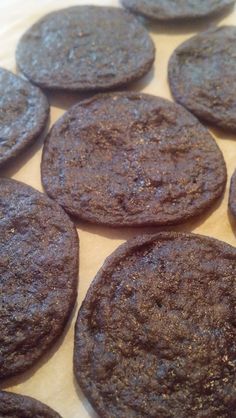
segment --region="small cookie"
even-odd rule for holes
[[[231,179],[230,189],[229,198],[229,207],[234,217],[236,218],[236,169]]]
[[[206,0],[202,1],[196,0],[121,0],[122,4],[131,11],[135,13],[140,14],[148,18],[153,19],[160,21],[169,21],[184,20],[204,18],[212,16],[216,14],[224,12],[228,8],[234,4],[235,4],[235,0]]]
[[[150,95],[129,92],[123,93],[98,95],[75,105],[54,125],[45,142],[41,167],[43,184],[46,192],[62,206],[69,213],[83,220],[94,223],[115,226],[162,225],[180,223],[205,211],[224,191],[226,180],[226,169],[222,154],[215,141],[208,131],[200,124],[198,120],[182,107],[167,100]]]
[[[8,162],[19,154],[27,147],[36,140],[43,131],[47,123],[49,112],[49,106],[46,98],[39,88],[32,85],[27,81],[0,67],[0,166]]]
[[[74,368],[77,381],[101,418],[141,417],[184,418],[200,418],[204,417],[231,418],[235,416],[235,363],[236,357],[235,308],[236,249],[223,242],[199,235],[178,233],[161,233],[153,235],[140,236],[119,247],[107,260],[92,283],[78,315],[75,334]]]
[[[174,52],[169,61],[169,81],[172,93],[177,102],[183,105],[200,119],[224,129],[236,132],[236,26],[223,26],[201,33],[180,45]]]
[[[59,414],[44,404],[30,397],[16,394],[8,392],[0,392],[0,417],[3,418],[61,418]]]
[[[0,181],[0,220],[1,224],[0,247],[0,379],[13,376],[28,369],[32,365],[48,350],[62,333],[75,303],[77,292],[78,256],[78,241],[76,229],[61,207],[45,195],[22,183],[9,179],[2,179]]]
[[[48,14],[32,26],[23,36],[18,45],[16,53],[17,64],[25,76],[41,87],[51,89],[82,91],[110,89],[127,84],[140,78],[149,71],[153,63],[155,54],[154,45],[146,29],[129,13],[121,9],[110,7],[82,6],[75,6]]]

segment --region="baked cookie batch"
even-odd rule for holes
[[[0,178],[0,381],[28,370],[49,350],[63,332],[75,305],[77,296],[79,243],[74,219],[112,227],[163,226],[181,224],[206,212],[224,193],[227,177],[226,165],[221,151],[203,122],[236,134],[236,30],[234,26],[217,27],[201,33],[186,41],[173,52],[168,65],[168,80],[175,103],[160,97],[132,91],[132,83],[147,74],[154,63],[156,51],[152,40],[138,14],[157,22],[191,22],[230,11],[235,2],[231,0],[209,0],[202,3],[197,0],[122,0],[123,8],[88,6],[76,6],[51,12],[28,29],[19,41],[16,50],[16,60],[19,76],[0,68],[0,167],[6,167],[31,144],[46,133],[50,106],[43,90],[90,93],[90,97],[73,106],[52,126],[44,141],[41,168],[41,177],[45,195],[14,179]],[[103,418],[234,418],[236,409],[235,368],[236,352],[235,307],[236,248],[215,239],[190,233],[172,232],[163,232],[138,236],[119,247],[105,262],[93,281],[79,311],[75,329],[74,354],[74,371],[77,382],[99,416]],[[0,417],[15,418],[60,418],[58,413],[32,398],[1,391],[0,396]],[[232,216],[236,217],[236,173],[231,180],[229,206]]]

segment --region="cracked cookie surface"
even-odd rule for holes
[[[159,225],[179,223],[200,214],[216,200],[223,192],[226,180],[226,168],[221,152],[209,132],[188,112],[182,107],[159,97],[135,93],[117,93],[100,95],[88,100],[80,102],[63,115],[61,119],[54,125],[45,142],[42,161],[42,182],[47,193],[61,205],[69,213],[89,222],[114,226],[133,225]]]
[[[140,236],[120,246],[106,261],[92,283],[78,314],[75,333],[74,370],[79,384],[99,415],[104,418],[118,418],[122,417],[139,418],[187,418],[191,417],[198,418],[232,418],[236,407],[235,390],[235,362],[236,358],[235,305],[236,249],[223,242],[199,235],[175,233],[160,233],[153,235]]]
[[[174,52],[169,61],[169,81],[172,93],[176,101],[183,105],[200,119],[224,129],[236,132],[236,26],[222,26],[202,33],[188,40],[179,46]]]
[[[154,45],[147,31],[133,15],[121,9],[109,7],[83,6],[77,6],[50,13],[32,26],[23,36],[18,45],[16,53],[17,64],[25,76],[41,87],[52,89],[85,91],[109,89],[123,85],[140,78],[149,71],[153,63],[155,54]]]
[[[59,414],[44,404],[30,397],[16,394],[8,392],[0,392],[0,417],[3,418],[61,418]]]
[[[15,375],[26,370],[32,365],[48,350],[63,331],[74,305],[77,293],[78,255],[78,241],[76,229],[63,209],[45,195],[22,183],[13,180],[1,178],[0,183],[0,223],[1,227],[0,242],[0,379]]]
[[[49,112],[49,105],[46,98],[39,88],[32,85],[27,81],[0,67],[0,166],[11,160],[19,154],[37,139],[43,131],[47,123]]]
[[[202,18],[207,17],[223,12],[235,3],[235,0],[204,0],[202,3],[198,0],[121,0],[121,3],[131,11],[135,13],[140,14],[148,18],[163,21],[173,21],[178,20]]]

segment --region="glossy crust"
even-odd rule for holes
[[[209,17],[219,13],[224,12],[228,8],[234,4],[235,4],[235,0],[206,0],[202,1],[196,0],[121,0],[122,5],[127,8],[131,11],[149,18],[161,21],[166,21],[185,20],[192,19]]]
[[[153,63],[155,54],[154,45],[146,29],[129,13],[121,9],[109,7],[83,6],[76,6],[50,13],[33,25],[22,37],[17,47],[16,56],[17,63],[21,71],[32,81],[42,87],[50,89],[71,90],[83,91],[111,89],[138,79],[148,72]]]
[[[169,63],[169,81],[172,93],[177,102],[178,102],[187,108],[199,118],[221,128],[236,132],[236,27],[232,26],[222,26],[224,27],[215,28],[196,36],[185,42],[177,48],[171,57]]]
[[[119,247],[107,260],[95,278],[79,311],[75,333],[74,370],[79,384],[101,418],[118,418],[122,417],[137,418],[203,418],[232,418],[236,409],[235,388],[235,365],[236,353],[235,318],[234,312],[235,306],[236,249],[220,241],[194,234],[168,233],[161,233],[154,235],[140,236]]]
[[[222,154],[209,132],[188,112],[182,107],[164,99],[149,95],[136,93],[102,94],[79,103],[73,107],[54,125],[45,142],[42,161],[42,181],[46,192],[71,214],[89,222],[114,226],[161,225],[183,222],[189,218],[200,214],[222,194],[226,184],[226,169]]]
[[[0,417],[3,418],[61,418],[59,414],[44,404],[30,397],[7,392],[0,392]]]
[[[8,179],[0,179],[0,217],[1,223],[0,248],[0,379],[15,375],[26,370],[37,361],[45,351],[49,349],[63,331],[75,303],[77,292],[78,258],[78,239],[76,229],[62,208],[45,195],[22,183]]]
[[[14,158],[38,138],[46,126],[49,113],[49,105],[46,98],[39,88],[32,85],[27,81],[0,67],[0,166]]]
[[[231,212],[236,219],[236,169],[231,179],[230,189],[229,198],[229,207],[231,211]]]

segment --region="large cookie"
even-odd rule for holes
[[[159,225],[179,223],[201,213],[215,201],[223,192],[226,180],[226,169],[222,154],[209,132],[188,112],[180,106],[159,97],[135,93],[117,93],[100,95],[79,103],[73,107],[54,125],[45,142],[42,163],[42,181],[47,193],[71,214],[90,222],[114,226]]]
[[[0,223],[1,227],[0,242],[0,379],[14,375],[27,369],[50,347],[63,331],[76,300],[77,288],[78,258],[78,240],[76,230],[69,218],[57,204],[43,194],[22,183],[8,179],[0,179]]]
[[[76,377],[82,389],[101,418],[118,418],[123,417],[136,418],[203,418],[234,418],[236,409],[235,385],[236,336],[235,331],[235,303],[236,249],[222,242],[209,238],[192,234],[168,233],[159,234],[139,237],[119,247],[107,260],[95,278],[80,309],[76,325],[74,363]]]
[[[16,394],[8,392],[0,392],[0,418],[61,418],[59,414],[44,404],[30,397]]]
[[[53,12],[44,17],[31,27],[23,36],[18,45],[16,53],[17,64],[22,72],[32,81],[42,87],[53,89],[86,91],[87,90],[96,90],[111,89],[138,79],[148,72],[154,60],[154,45],[145,28],[129,13],[121,9],[109,7],[83,6],[78,6]]]
[[[229,198],[229,207],[234,217],[236,218],[236,169],[231,179],[230,189]]]
[[[232,26],[226,26],[209,30],[196,36],[185,42],[177,48],[170,59],[169,66],[169,80],[172,93],[176,101],[180,103],[187,108],[199,118],[216,126],[236,132],[236,27]]]
[[[235,3],[235,0],[206,0],[202,1],[196,0],[121,0],[122,4],[126,7],[131,11],[135,13],[143,15],[148,18],[163,21],[167,21],[184,20],[208,17],[222,12],[224,11]]]
[[[49,106],[46,98],[40,90],[25,80],[4,69],[0,68],[0,166],[15,157],[34,141],[42,132],[46,125],[49,112]]]

